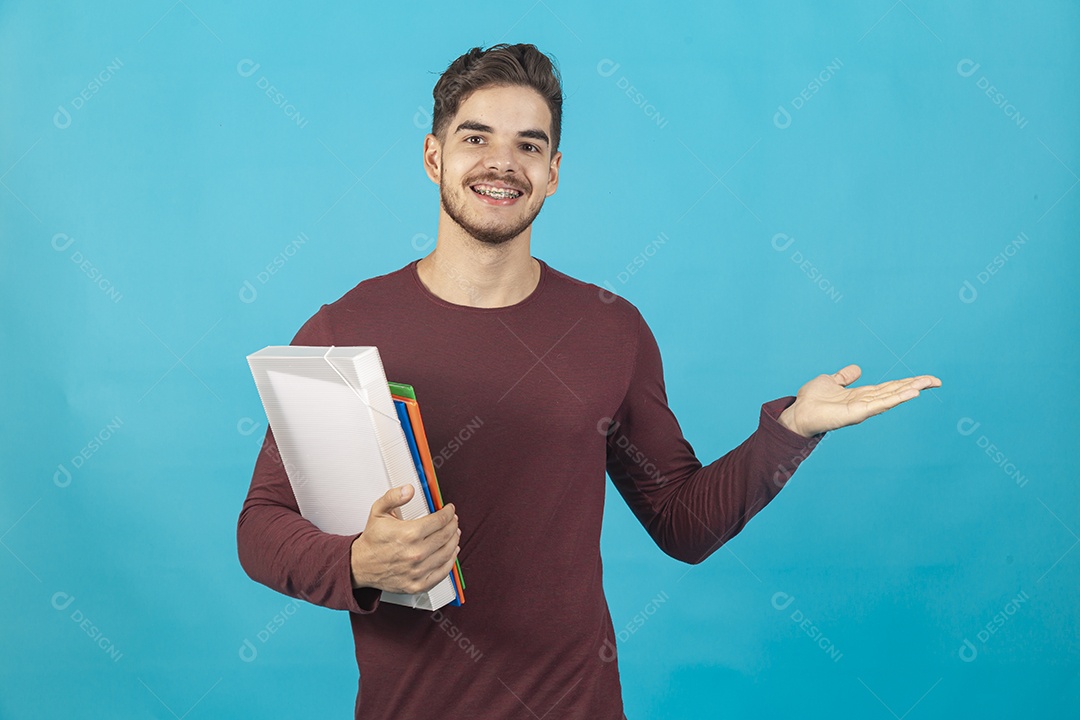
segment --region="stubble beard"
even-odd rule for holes
[[[447,190],[447,184],[440,172],[440,195],[442,208],[450,218],[468,234],[479,242],[489,245],[500,245],[518,236],[530,226],[539,213],[543,205],[543,199],[518,222],[508,226],[503,224],[483,226],[471,222],[467,216],[466,207],[468,198],[462,197],[459,203]],[[464,192],[469,193],[473,192],[466,183],[464,187]]]

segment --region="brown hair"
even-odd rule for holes
[[[485,51],[480,47],[473,48],[453,61],[441,75],[433,90],[434,103],[431,132],[444,142],[447,128],[451,120],[467,97],[482,87],[519,85],[534,89],[543,97],[550,111],[552,128],[551,157],[557,152],[560,139],[563,96],[559,71],[551,58],[540,51],[532,44],[503,44],[494,45]]]

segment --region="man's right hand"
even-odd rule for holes
[[[410,484],[400,487],[392,488],[373,504],[364,530],[351,546],[351,564],[352,584],[354,588],[371,587],[392,593],[411,594],[428,591],[449,575],[459,552],[460,531],[454,506],[450,503],[431,515],[411,520],[402,520],[392,513],[394,509],[407,503],[416,491]]]

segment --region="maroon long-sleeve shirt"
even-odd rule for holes
[[[658,346],[635,306],[597,287],[571,278],[542,262],[538,287],[521,302],[502,308],[474,308],[445,302],[422,285],[414,261],[400,270],[364,281],[310,318],[294,337],[292,345],[378,346],[388,379],[415,385],[444,498],[456,506],[461,531],[459,558],[467,587],[465,604],[431,613],[379,601],[379,590],[351,586],[350,547],[356,537],[326,534],[301,517],[271,431],[267,433],[238,522],[240,564],[253,579],[287,595],[349,612],[360,676],[356,718],[569,718],[589,720],[623,717],[613,628],[603,590],[600,542],[606,471],[643,526],[664,552],[684,562],[699,563],[739,531],[775,495],[822,436],[806,439],[779,424],[776,418],[795,398],[788,396],[763,404],[757,430],[735,449],[703,468],[668,407]]]

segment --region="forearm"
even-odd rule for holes
[[[379,591],[369,588],[354,590],[350,563],[352,543],[358,535],[344,536],[325,533],[300,514],[290,482],[271,430],[268,426],[255,466],[250,486],[237,522],[237,541],[239,560],[246,573],[254,580],[284,594],[325,607],[360,612],[371,612],[378,606]],[[323,345],[332,343],[333,337],[325,314],[321,310],[304,324],[293,340],[292,345]]]
[[[325,607],[361,613],[373,611],[377,607],[378,591],[369,588],[355,589],[352,582],[351,547],[357,535],[346,536],[324,533],[290,508],[249,498],[242,509],[237,526],[237,543],[239,560],[244,570],[253,580],[284,594]]]
[[[750,519],[778,494],[797,467],[821,438],[805,439],[779,424],[777,417],[791,398],[782,398],[763,405],[757,430],[741,444],[704,468],[698,463],[683,466],[683,471],[665,477],[659,486],[633,497],[632,507],[657,544],[668,554],[684,562],[699,563],[742,530]]]

